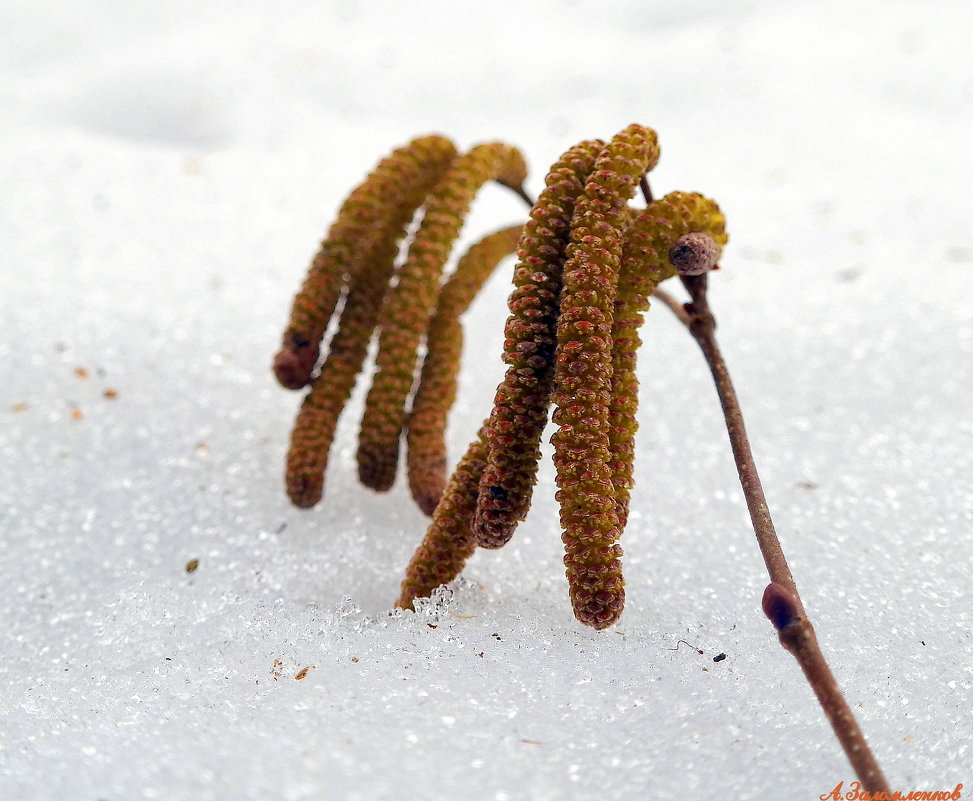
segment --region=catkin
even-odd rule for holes
[[[330,343],[328,354],[302,405],[292,431],[286,467],[285,485],[291,501],[299,507],[311,507],[322,498],[326,465],[338,418],[353,389],[362,367],[394,265],[400,242],[419,205],[447,168],[454,152],[449,141],[436,137],[429,137],[411,143],[407,155],[373,174],[367,183],[370,198],[385,197],[379,224],[369,230],[358,244],[357,270],[352,276],[338,327]]]
[[[485,466],[487,426],[485,422],[477,437],[471,444],[450,478],[442,498],[434,510],[433,517],[422,542],[409,563],[396,607],[412,609],[414,598],[429,596],[433,590],[457,577],[476,548],[476,542],[470,530],[470,524],[476,501],[480,477]]]
[[[624,230],[630,218],[626,203],[631,198],[642,175],[656,163],[659,153],[654,131],[634,124],[615,136],[599,157],[575,212],[564,271],[555,368],[554,421],[559,427],[553,438],[562,529],[566,552],[564,559],[574,614],[583,623],[601,629],[616,623],[625,602],[618,539],[620,533],[611,474],[608,418],[612,387],[612,329],[614,305]]]
[[[274,361],[274,373],[283,387],[299,389],[309,382],[319,355],[320,344],[338,300],[377,238],[385,238],[388,227],[401,228],[394,222],[404,202],[411,207],[409,218],[457,154],[452,142],[441,136],[428,136],[415,139],[383,159],[371,174],[346,199],[310,267],[304,282],[293,302],[289,321],[282,338],[282,346]]]
[[[612,393],[609,408],[609,431],[610,465],[620,531],[626,526],[634,468],[634,438],[637,430],[638,380],[635,372],[637,351],[642,343],[639,333],[644,313],[649,307],[649,297],[657,284],[676,273],[667,256],[676,241],[688,234],[697,232],[709,235],[720,250],[727,241],[723,216],[714,202],[696,193],[673,192],[658,200],[636,215],[626,234],[614,308],[612,366]]]
[[[490,424],[491,432],[487,465],[481,481],[473,526],[479,546],[496,549],[506,543],[529,508],[540,455],[540,440],[547,422],[553,384],[553,369],[562,270],[575,204],[605,142],[598,140],[583,142],[566,151],[552,167],[543,190],[533,208],[521,240],[513,290],[508,303],[510,314],[505,326],[504,359],[508,369],[497,391]]]
[[[518,189],[526,175],[526,165],[518,149],[499,143],[478,145],[455,161],[427,199],[424,216],[404,264],[397,274],[398,285],[388,296],[380,318],[380,335],[376,374],[367,398],[361,425],[357,457],[360,481],[366,486],[379,491],[388,490],[394,482],[398,459],[399,440],[405,419],[405,407],[414,379],[418,347],[427,328],[435,303],[441,272],[475,194],[482,184],[491,179]]]
[[[471,247],[459,261],[454,272],[441,288],[435,312],[426,336],[426,353],[407,425],[407,463],[410,488],[413,498],[424,513],[431,516],[442,494],[446,480],[446,462],[445,432],[449,410],[456,398],[457,380],[463,346],[463,331],[460,318],[500,261],[516,250],[523,226],[518,225],[503,229],[485,237]]]

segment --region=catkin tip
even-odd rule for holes
[[[476,489],[484,466],[485,450],[485,429],[481,429],[456,468],[438,505],[422,542],[410,561],[402,584],[400,597],[395,606],[412,609],[414,598],[427,597],[436,587],[449,582],[458,576],[467,560],[474,552],[476,544],[469,532],[469,523],[476,500]]]
[[[273,364],[273,371],[278,381],[282,387],[294,390],[302,388],[310,382],[312,372],[319,356],[319,348],[310,344],[302,346],[284,345],[276,355]]]
[[[604,591],[593,594],[579,593],[573,593],[572,604],[576,618],[583,624],[599,630],[606,629],[617,623],[621,616],[624,608],[625,594],[623,589],[618,589],[615,593],[609,593]]]
[[[478,546],[484,549],[493,550],[501,548],[509,542],[512,537],[516,521],[510,520],[508,515],[501,513],[491,515],[487,513],[474,518],[472,529]]]
[[[286,487],[288,497],[294,505],[300,508],[310,508],[316,505],[323,498],[323,476],[316,476],[308,474],[288,476]]]
[[[446,464],[444,459],[433,464],[427,463],[421,467],[417,467],[415,476],[410,474],[410,489],[414,500],[422,512],[428,516],[432,516],[442,496],[446,483]]]
[[[392,488],[396,476],[398,460],[398,441],[394,451],[387,451],[382,447],[376,447],[360,446],[358,452],[358,471],[360,483],[364,486],[377,492],[387,492]]]

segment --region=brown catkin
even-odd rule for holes
[[[393,269],[400,242],[418,207],[450,163],[451,145],[434,137],[414,142],[409,152],[408,169],[387,170],[369,182],[370,191],[386,197],[381,228],[373,228],[361,243],[357,270],[352,276],[338,328],[331,340],[327,356],[302,405],[293,428],[287,460],[285,483],[290,500],[299,507],[311,507],[321,499],[324,486],[324,474],[338,418],[353,389],[364,362]]]
[[[631,219],[625,202],[631,198],[642,175],[657,162],[659,153],[654,130],[633,124],[612,139],[599,157],[575,211],[563,277],[556,360],[553,421],[559,426],[553,438],[566,567],[574,615],[583,623],[601,629],[616,623],[624,604],[624,587],[617,539],[620,533],[611,478],[608,417],[612,388],[612,328],[615,296],[625,228]]]
[[[463,329],[459,318],[467,309],[482,286],[501,260],[516,250],[524,226],[516,225],[492,233],[473,245],[459,261],[454,272],[441,288],[436,310],[429,327],[426,339],[426,353],[407,425],[407,460],[410,488],[413,498],[424,513],[431,516],[441,496],[446,482],[446,462],[445,432],[449,410],[456,398],[457,380],[463,346]]]
[[[428,136],[415,139],[383,159],[371,174],[346,199],[311,265],[302,287],[293,301],[290,318],[282,339],[282,346],[274,361],[274,372],[282,387],[300,389],[309,382],[319,355],[320,344],[339,299],[376,237],[382,237],[389,226],[398,227],[394,221],[404,201],[415,209],[440,178],[457,154],[453,144],[443,136]]]
[[[487,422],[485,423],[452,474],[440,502],[435,509],[432,520],[422,542],[409,563],[396,607],[412,609],[414,598],[428,597],[434,589],[455,579],[475,550],[476,542],[470,530],[470,523],[475,505],[480,477],[485,466]]]
[[[575,204],[605,142],[596,140],[583,142],[566,151],[552,167],[546,179],[546,186],[532,209],[520,245],[514,277],[514,287],[508,303],[511,312],[505,326],[504,359],[508,369],[497,391],[491,418],[488,463],[481,482],[473,526],[479,546],[496,549],[506,543],[529,508],[540,455],[540,440],[547,422],[553,384],[558,309],[563,265]]]
[[[676,241],[690,233],[705,233],[720,250],[727,241],[723,216],[714,202],[696,193],[673,192],[654,202],[635,216],[626,234],[614,308],[612,366],[612,394],[609,409],[609,446],[611,454],[610,465],[620,531],[627,521],[634,466],[634,440],[637,429],[638,381],[635,370],[637,351],[641,344],[639,333],[644,313],[649,307],[649,298],[657,284],[676,273],[667,256]]]
[[[423,219],[404,264],[397,274],[398,285],[388,296],[380,318],[380,335],[376,374],[367,398],[359,436],[358,459],[359,478],[364,485],[378,491],[387,491],[394,482],[398,459],[399,440],[405,419],[405,407],[414,379],[419,344],[428,327],[444,265],[475,195],[482,184],[491,179],[518,189],[526,175],[526,166],[518,149],[499,143],[478,145],[454,162],[427,200]]]

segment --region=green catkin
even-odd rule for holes
[[[470,527],[481,475],[485,466],[487,430],[486,422],[452,474],[440,502],[434,510],[433,517],[422,542],[409,563],[396,606],[402,608],[412,608],[414,599],[429,596],[434,589],[455,579],[476,549],[476,542]]]
[[[614,308],[612,366],[612,394],[609,409],[610,428],[609,433],[610,463],[619,527],[623,531],[627,521],[634,466],[634,439],[637,428],[638,382],[635,370],[637,350],[642,343],[639,332],[644,313],[649,307],[649,297],[658,283],[676,273],[668,258],[669,251],[679,238],[693,232],[707,233],[721,250],[727,241],[724,218],[714,202],[696,193],[673,192],[658,200],[636,215],[626,234]]]
[[[353,389],[364,362],[393,269],[400,242],[418,207],[451,162],[454,151],[448,141],[436,136],[412,142],[407,154],[374,174],[368,181],[369,197],[385,198],[380,225],[367,232],[359,245],[358,269],[352,276],[338,327],[330,343],[328,354],[303,403],[293,427],[287,460],[285,482],[288,495],[295,505],[306,508],[314,505],[322,498],[325,470],[338,418]]]
[[[398,460],[399,440],[405,420],[405,407],[414,379],[419,344],[429,325],[443,268],[476,192],[489,179],[519,190],[526,175],[526,165],[518,149],[499,143],[478,145],[454,162],[427,200],[423,219],[404,264],[397,274],[398,285],[388,296],[380,317],[381,334],[376,362],[377,371],[366,401],[360,432],[357,460],[360,480],[366,486],[378,491],[387,491],[394,482]]]
[[[533,208],[520,244],[513,291],[508,302],[510,314],[505,326],[504,361],[508,366],[503,382],[499,385],[491,418],[488,463],[481,482],[473,526],[479,546],[496,549],[506,543],[529,508],[540,455],[540,440],[547,422],[553,384],[558,309],[562,270],[575,204],[605,143],[599,140],[581,142],[564,153],[552,167],[545,186]]]
[[[415,139],[383,159],[371,174],[346,199],[311,265],[302,287],[293,301],[290,318],[273,365],[279,384],[290,389],[299,389],[309,382],[319,355],[321,341],[340,297],[376,238],[385,238],[388,227],[399,228],[395,220],[403,203],[411,206],[413,212],[443,174],[456,155],[453,143],[441,136],[428,136]]]
[[[442,495],[446,480],[446,462],[445,432],[449,410],[456,398],[457,380],[463,346],[463,329],[459,318],[465,312],[484,283],[501,261],[516,250],[524,226],[518,225],[503,229],[487,236],[472,246],[457,264],[456,269],[440,290],[436,311],[429,326],[426,339],[426,353],[407,425],[407,462],[410,487],[413,498],[424,513],[431,516]]]
[[[616,543],[620,533],[611,474],[609,440],[609,410],[612,388],[612,328],[615,297],[624,231],[630,217],[626,203],[632,196],[642,175],[657,163],[659,153],[654,130],[633,124],[614,137],[599,157],[575,211],[564,270],[555,368],[554,421],[559,427],[553,438],[562,529],[566,552],[564,559],[574,613],[580,622],[602,630],[616,622],[624,606],[624,585],[620,563],[621,549]]]

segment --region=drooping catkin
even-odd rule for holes
[[[633,124],[612,139],[600,156],[576,207],[564,271],[555,368],[554,421],[559,427],[553,438],[562,529],[566,552],[564,559],[574,613],[582,623],[601,629],[616,623],[624,604],[624,585],[620,562],[621,548],[615,543],[620,533],[611,477],[608,416],[612,389],[612,322],[623,235],[630,218],[626,205],[643,174],[657,162],[659,153],[654,130]]]
[[[375,258],[353,278],[337,330],[331,341],[328,354],[301,407],[292,430],[286,466],[285,484],[289,498],[297,507],[308,508],[321,501],[324,489],[324,477],[338,419],[353,389],[364,362],[398,250],[397,242],[390,242],[383,258]]]
[[[516,225],[492,233],[473,245],[459,261],[454,272],[441,288],[436,308],[426,336],[426,353],[407,425],[407,460],[410,488],[413,498],[424,513],[431,515],[442,495],[446,480],[446,462],[445,432],[449,411],[455,401],[458,375],[463,346],[463,330],[460,318],[500,261],[516,250],[524,226]]]
[[[487,428],[486,421],[451,476],[422,542],[409,563],[396,606],[402,608],[412,608],[414,599],[429,596],[434,589],[457,578],[477,546],[470,527],[481,475],[485,465]]]
[[[384,207],[375,226],[363,234],[342,313],[321,369],[302,405],[292,430],[286,468],[285,485],[291,501],[299,507],[311,507],[322,498],[326,465],[338,418],[353,389],[367,352],[393,269],[400,242],[417,209],[451,162],[451,146],[446,140],[432,137],[412,143],[407,156],[382,171],[377,171],[367,183],[371,197],[385,197]]]
[[[379,491],[388,490],[394,482],[398,459],[399,442],[405,418],[405,407],[414,380],[418,347],[427,328],[435,303],[441,272],[475,195],[482,184],[491,179],[518,189],[526,175],[526,165],[518,149],[499,143],[478,145],[456,160],[427,199],[424,216],[404,264],[397,274],[398,284],[388,296],[380,317],[380,335],[376,374],[367,398],[361,425],[357,457],[360,481],[366,486]]]
[[[558,309],[563,263],[576,202],[605,142],[597,140],[583,142],[566,151],[552,167],[546,179],[546,186],[533,207],[521,241],[506,325],[503,359],[508,368],[498,388],[490,423],[491,433],[487,465],[481,481],[473,528],[480,546],[494,549],[506,543],[530,506],[540,452],[540,440],[547,422],[553,384]]]
[[[274,372],[281,386],[292,389],[301,388],[309,382],[319,356],[320,344],[341,294],[369,251],[376,237],[382,238],[389,227],[400,227],[394,222],[404,202],[414,210],[437,182],[457,154],[454,145],[443,136],[427,136],[415,139],[383,159],[368,177],[346,199],[310,267],[304,282],[293,302],[289,321],[282,338],[282,346],[274,361]]]
[[[639,333],[644,313],[649,307],[649,297],[658,283],[677,272],[670,261],[670,253],[676,242],[688,235],[698,233],[711,238],[719,251],[727,241],[723,216],[714,202],[696,193],[674,192],[654,202],[635,216],[626,233],[614,307],[612,366],[612,392],[609,410],[609,446],[611,454],[610,466],[620,529],[624,529],[627,521],[634,466],[634,440],[637,429],[638,381],[635,369],[638,349],[642,343]]]

